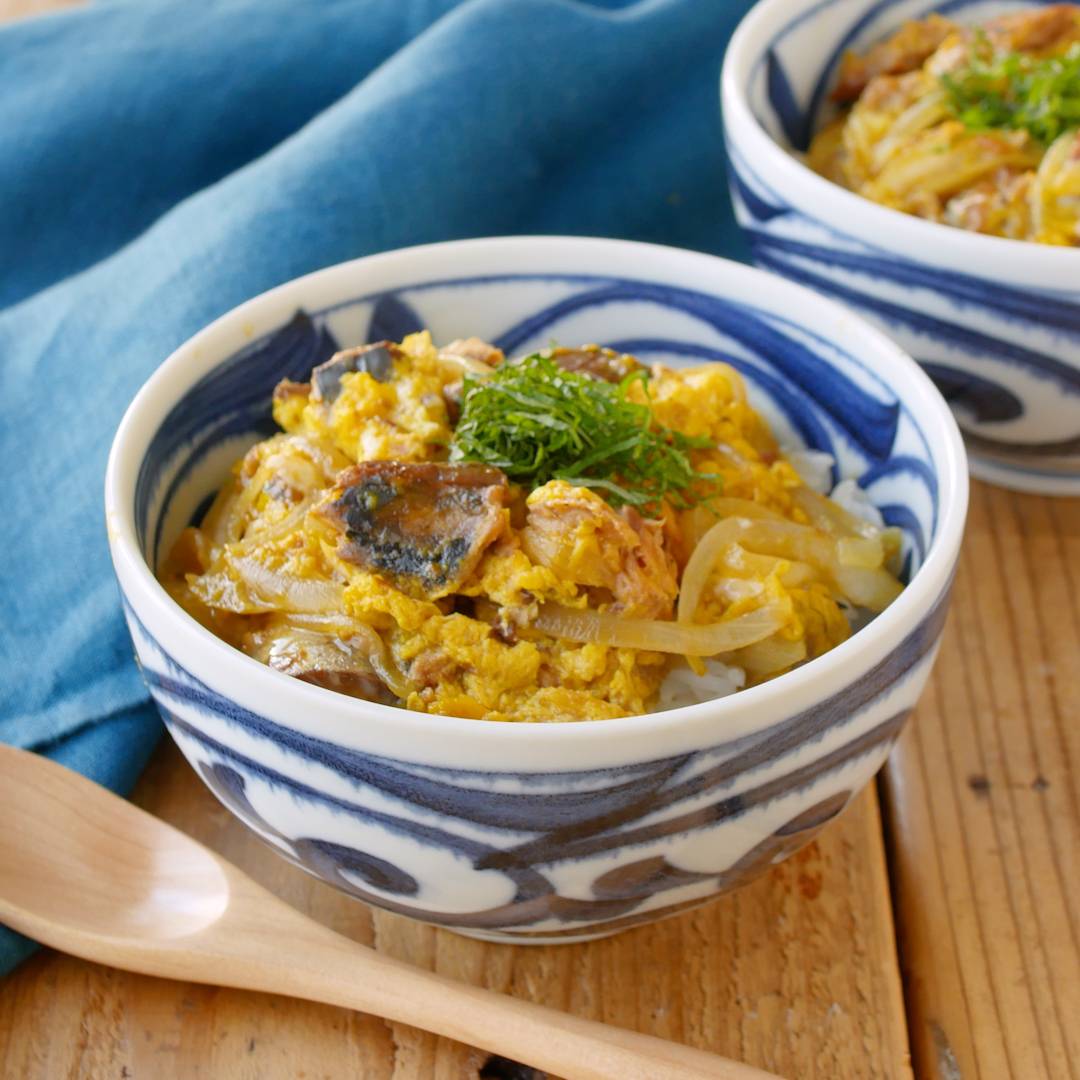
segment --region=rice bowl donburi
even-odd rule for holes
[[[234,647],[290,676],[353,696],[430,713],[487,720],[564,721],[616,718],[707,700],[781,675],[841,644],[862,620],[884,609],[903,589],[896,575],[900,542],[850,480],[828,493],[827,473],[812,454],[785,454],[748,398],[739,372],[720,362],[694,368],[643,367],[635,358],[597,347],[557,348],[513,359],[475,338],[437,348],[426,332],[343,351],[315,369],[307,383],[282,382],[274,393],[274,417],[282,432],[253,446],[237,465],[199,525],[184,530],[159,573],[169,593],[196,619]]]

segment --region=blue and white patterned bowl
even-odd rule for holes
[[[142,390],[120,425],[109,464],[106,497],[112,552],[140,664],[169,730],[198,773],[224,804],[287,858],[352,895],[393,911],[494,940],[556,942],[601,935],[679,911],[742,883],[801,846],[844,807],[880,766],[927,679],[944,617],[967,505],[966,465],[959,433],[943,400],[917,366],[889,341],[836,304],[759,271],[695,253],[610,240],[515,238],[454,243],[388,253],[327,269],[269,292],[223,317],[177,351]],[[837,650],[778,680],[714,703],[634,718],[577,724],[490,723],[418,714],[351,699],[286,677],[234,650],[202,628],[169,598],[150,570],[248,445],[268,432],[271,389],[283,377],[301,378],[340,345],[400,336],[421,326],[440,341],[477,333],[514,352],[558,341],[606,343],[656,361],[727,360],[745,373],[753,398],[785,440],[835,454],[838,475],[858,476],[887,519],[903,528],[909,587],[887,612]]]
[[[966,437],[974,474],[1003,486],[1049,494],[1080,494],[1080,251],[973,234],[908,216],[872,203],[818,176],[797,158],[829,111],[828,95],[838,61],[847,49],[866,49],[908,20],[938,11],[967,23],[1039,3],[1031,0],[762,0],[742,23],[729,48],[722,77],[722,104],[734,202],[757,264],[842,301],[889,334],[923,365],[952,405]]]

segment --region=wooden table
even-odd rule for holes
[[[171,745],[163,745],[134,795],[138,803],[217,849],[298,908],[359,941],[458,979],[746,1060],[796,1080],[897,1080],[915,1075],[926,1080],[1080,1080],[1080,715],[1080,502],[1018,496],[976,484],[953,610],[938,665],[921,707],[879,781],[813,844],[758,882],[710,906],[609,940],[577,946],[527,948],[483,944],[370,909],[342,896],[277,858],[213,800]],[[534,1073],[489,1059],[484,1052],[358,1014],[264,995],[149,979],[43,951],[0,985],[0,1076],[9,1080],[364,1078],[368,1080],[528,1080]],[[66,0],[0,0],[0,19],[61,6]]]

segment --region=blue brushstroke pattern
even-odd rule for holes
[[[509,354],[564,318],[586,308],[626,302],[650,302],[694,316],[759,355],[823,409],[850,438],[874,460],[886,459],[895,441],[900,409],[898,401],[884,402],[857,386],[807,347],[771,326],[760,313],[748,311],[744,306],[690,290],[646,283],[628,281],[572,295],[525,319],[499,337],[497,344]]]
[[[862,292],[772,254],[770,237],[758,234],[750,239],[755,262],[760,265],[819,292],[835,297],[849,306],[867,311],[888,323],[901,326],[972,354],[985,356],[999,362],[1020,368],[1035,376],[1052,381],[1068,396],[1080,396],[1080,371],[1046,354]]]
[[[798,241],[772,233],[748,231],[752,243],[764,245],[770,253],[808,261],[862,275],[872,280],[885,280],[909,287],[926,289],[936,296],[944,295],[959,306],[967,305],[977,310],[991,310],[995,315],[1080,337],[1080,305],[1036,290],[1021,290],[973,276],[922,264],[887,253],[859,252]],[[813,222],[819,227],[827,228],[819,222]]]
[[[422,321],[413,308],[394,293],[385,293],[376,300],[372,313],[367,334],[367,344],[383,341],[399,342],[408,335],[424,329]]]
[[[774,50],[770,50],[765,57],[768,99],[791,146],[800,151],[808,150],[810,141],[810,127],[807,113],[799,107],[787,75]]]
[[[141,465],[136,485],[135,518],[140,546],[144,549],[150,501],[156,491],[158,479],[171,460],[184,448],[198,443],[169,485],[164,498],[165,508],[207,450],[229,437],[249,431],[260,435],[273,433],[268,389],[283,379],[306,379],[312,368],[330,357],[339,347],[325,328],[300,310],[287,325],[233,356],[194,385],[168,414],[151,441]],[[156,524],[152,553],[157,551],[165,515],[163,511]]]
[[[920,364],[934,382],[944,397],[953,407],[963,409],[978,423],[1011,421],[1022,417],[1025,411],[1021,400],[1007,388],[986,378],[944,364],[919,360]]]
[[[729,172],[729,178],[737,196],[757,222],[764,224],[791,213],[790,207],[769,202],[759,195],[745,180],[741,172],[733,168]]]

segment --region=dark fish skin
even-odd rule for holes
[[[617,384],[628,375],[643,367],[634,357],[597,346],[583,346],[579,348],[557,347],[550,351],[551,359],[564,370],[588,376],[599,381],[604,381]]]
[[[315,368],[311,374],[315,400],[332,403],[341,392],[341,379],[344,374],[364,371],[378,382],[386,383],[392,378],[394,361],[399,353],[398,346],[391,342],[384,341],[348,349],[337,353],[329,360]]]
[[[474,569],[486,549],[502,532],[506,518],[504,511],[511,490],[502,471],[485,465],[388,462],[364,462],[339,474],[336,485],[339,495],[319,511],[323,517],[345,534],[338,551],[341,558],[389,578],[400,590],[417,597],[433,599],[455,592]]]

